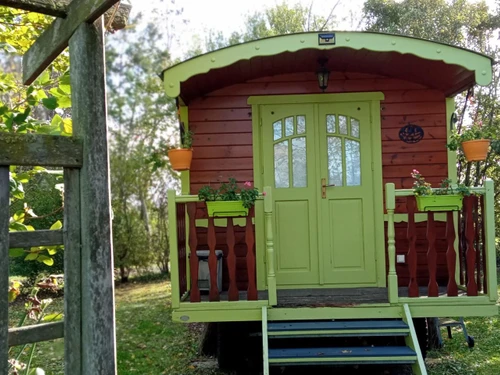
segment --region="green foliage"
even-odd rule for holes
[[[452,151],[457,151],[460,147],[462,143],[467,141],[485,139],[489,139],[490,133],[487,128],[483,128],[481,124],[475,124],[470,127],[464,128],[460,133],[458,130],[454,129],[447,144],[448,149]]]
[[[244,208],[251,208],[254,204],[259,195],[258,188],[252,188],[252,184],[249,182],[244,183],[244,188],[238,187],[236,179],[232,178],[229,178],[229,182],[222,183],[220,187],[216,189],[209,185],[205,185],[199,189],[198,196],[200,200],[209,201],[214,201],[218,200],[223,201],[235,201],[242,200]]]
[[[469,196],[471,193],[469,188],[462,184],[460,184],[454,188],[451,184],[451,179],[445,179],[441,181],[440,188],[436,189],[432,189],[431,184],[427,182],[418,170],[414,169],[411,174],[412,178],[414,178],[413,188],[414,194],[418,196],[441,195],[452,195],[456,194],[464,196]]]

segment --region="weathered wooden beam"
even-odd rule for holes
[[[64,225],[63,229],[64,237],[64,256],[65,294],[64,298],[65,328],[66,335],[65,340],[65,374],[82,375],[82,360],[81,323],[82,307],[81,303],[82,291],[81,258],[81,240],[80,225],[81,221],[80,192],[80,169],[64,168]]]
[[[67,13],[67,6],[71,0],[0,0],[0,5],[14,8],[48,15],[56,17],[66,17]]]
[[[9,347],[52,340],[64,337],[64,322],[62,321],[14,328],[8,329],[8,345]]]
[[[38,13],[61,18],[65,18],[68,13],[68,6],[71,0],[0,0],[0,5],[6,6],[14,8]],[[119,7],[116,11],[113,7],[104,14],[106,27],[108,31],[116,31],[125,28],[127,25],[132,6],[129,4],[120,3]]]
[[[63,244],[63,232],[60,230],[40,230],[36,231],[12,232],[9,233],[9,248],[20,248],[42,246],[55,246]]]
[[[115,326],[114,303],[113,258],[111,234],[109,165],[106,96],[106,85],[104,51],[104,27],[102,20],[93,24],[81,24],[69,41],[72,96],[73,133],[83,141],[83,164],[80,171],[81,227],[82,322],[81,326],[82,338],[82,374],[91,374],[112,375],[116,374]]]
[[[9,241],[8,237],[9,225],[9,190],[9,166],[0,166],[0,292],[0,375],[7,375],[8,347],[8,326],[9,322],[8,305],[8,296],[7,292],[9,287],[9,263],[8,259]]]
[[[68,45],[68,41],[79,26],[83,23],[91,23],[101,16],[120,0],[73,0],[68,7],[67,17],[63,19],[59,18],[54,21],[42,34],[35,42],[25,54],[23,58],[23,82],[30,85]]]
[[[43,135],[35,134],[22,134],[0,133],[0,165],[16,165],[39,166],[55,166],[78,167],[82,165],[82,146],[81,141],[73,137]]]

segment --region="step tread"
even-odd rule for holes
[[[416,359],[416,352],[409,347],[401,346],[386,346],[382,347],[361,347],[309,348],[293,348],[281,349],[277,348],[269,349],[269,359],[280,359],[303,358],[347,358],[378,357],[403,357],[414,356]]]
[[[352,320],[354,321],[341,320],[337,321],[317,321],[279,322],[272,322],[268,323],[268,332],[299,331],[332,330],[357,330],[396,329],[409,329],[408,325],[403,320]]]

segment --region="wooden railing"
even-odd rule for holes
[[[487,180],[484,187],[472,188],[474,195],[463,198],[463,207],[461,211],[434,212],[418,213],[413,191],[409,189],[396,190],[393,183],[386,184],[387,236],[387,247],[389,264],[388,271],[388,286],[389,300],[392,304],[398,301],[398,276],[396,270],[396,252],[395,215],[402,215],[396,212],[396,197],[404,197],[400,209],[406,217],[406,239],[408,246],[405,252],[408,275],[408,298],[420,297],[422,288],[426,286],[426,297],[437,297],[444,294],[449,297],[455,297],[464,292],[469,297],[487,295],[492,303],[497,300],[494,204],[493,181]],[[426,253],[426,266],[418,265],[417,238],[418,227],[417,222],[425,222],[427,252]],[[442,278],[438,284],[438,242],[444,252],[447,280],[444,286]],[[425,266],[428,276],[426,282],[419,284],[418,271],[422,271]],[[444,236],[438,239],[439,221],[444,230]]]
[[[170,190],[168,194],[169,210],[169,226],[171,257],[172,303],[173,308],[179,307],[181,300],[197,303],[205,299],[200,291],[198,278],[199,272],[199,258],[196,250],[208,250],[208,265],[210,277],[209,293],[206,299],[210,302],[221,301],[218,285],[218,262],[216,250],[225,248],[223,268],[227,276],[227,288],[223,289],[224,300],[233,301],[245,300],[250,301],[258,300],[256,273],[256,246],[254,221],[264,219],[255,214],[255,206],[250,209],[248,216],[242,218],[222,217],[197,217],[200,199],[193,195],[176,196],[175,191]],[[268,295],[267,299],[271,302],[276,300],[276,286],[273,257],[272,208],[271,188],[264,188],[265,194],[258,198],[264,200],[264,211],[267,264]],[[237,258],[236,247],[247,249],[244,256],[244,267],[242,268],[242,257]],[[242,274],[246,274],[247,278],[243,283],[238,278]],[[245,223],[242,228],[236,225],[237,221]],[[240,238],[239,244],[236,237]],[[219,223],[216,227],[216,219]]]

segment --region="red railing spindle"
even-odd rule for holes
[[[461,212],[459,210],[458,230],[459,250],[458,248],[459,264],[459,272],[460,272],[459,276],[460,285],[466,285],[466,270],[465,253],[466,249],[465,238],[465,197],[463,200],[464,205]]]
[[[407,202],[408,220],[408,225],[407,236],[409,243],[409,247],[407,255],[408,266],[409,270],[409,278],[408,293],[409,297],[419,297],[419,290],[417,278],[417,258],[416,241],[417,237],[415,221],[416,202],[414,197],[408,197],[406,201]]]
[[[196,220],[196,203],[187,203],[188,210],[189,222],[189,235],[190,257],[190,275],[191,281],[190,302],[201,302],[201,297],[198,283],[199,267],[199,263],[198,257],[196,252],[198,240],[197,241]]]
[[[254,237],[254,231],[252,221],[254,206],[249,211],[249,213],[246,219],[245,238],[247,249],[246,259],[247,263],[248,283],[248,287],[247,291],[248,295],[248,300],[257,300],[258,296],[256,284],[256,260],[254,250],[254,246],[255,242]]]
[[[209,301],[220,301],[220,297],[218,287],[217,267],[218,263],[216,252],[216,237],[214,221],[214,217],[208,217],[208,241],[209,253],[208,262],[210,278],[209,297]]]
[[[447,248],[446,256],[447,262],[448,275],[447,296],[458,296],[458,289],[456,281],[456,252],[454,247],[456,235],[455,234],[454,215],[452,211],[448,211],[447,214],[446,230]]]
[[[186,208],[184,203],[177,203],[177,228],[178,250],[179,277],[180,295],[181,297],[187,290],[187,269],[186,246]]]
[[[478,291],[482,290],[481,266],[481,253],[480,248],[481,250],[480,237],[480,227],[479,222],[480,218],[479,211],[479,201],[478,196],[473,196],[473,216],[474,220],[475,238],[476,260],[476,282]]]
[[[466,253],[466,266],[467,288],[467,296],[477,296],[478,294],[477,286],[475,276],[476,251],[474,247],[475,232],[474,227],[473,204],[473,197],[468,197],[464,198],[465,216],[465,225]]]
[[[487,285],[487,270],[486,257],[485,234],[485,216],[486,218],[485,212],[484,195],[481,195],[479,198],[481,213],[481,219],[480,223],[481,233],[481,239],[482,261],[482,266],[483,286],[483,290],[484,294],[488,294]]]
[[[428,250],[427,255],[429,275],[428,292],[428,297],[438,297],[439,293],[438,286],[436,278],[437,272],[437,263],[436,240],[436,233],[434,219],[434,212],[428,212],[427,234],[428,246]]]
[[[235,248],[235,236],[233,222],[233,218],[229,217],[227,220],[227,228],[226,233],[228,250],[227,263],[228,270],[229,276],[229,284],[228,297],[229,301],[239,301],[239,296],[236,278],[236,261]]]

